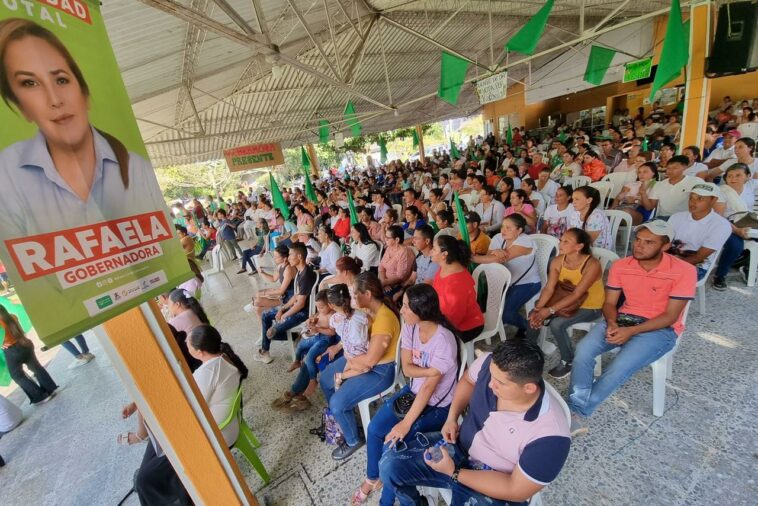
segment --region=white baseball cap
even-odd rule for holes
[[[634,231],[637,232],[643,228],[647,229],[656,235],[660,236],[664,236],[668,237],[669,241],[673,240],[674,236],[674,231],[670,224],[665,221],[661,220],[654,220],[639,225],[634,228]]]

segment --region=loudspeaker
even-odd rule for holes
[[[719,10],[715,37],[710,56],[706,63],[706,76],[715,77],[743,73],[758,69],[758,2],[754,1],[745,2],[737,2],[722,5]]]

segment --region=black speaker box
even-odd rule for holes
[[[719,8],[716,32],[710,55],[706,62],[706,76],[715,77],[743,73],[758,69],[758,1],[750,1],[725,4]]]

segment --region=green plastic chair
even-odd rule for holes
[[[251,430],[242,415],[242,389],[240,388],[237,393],[229,416],[219,425],[219,429],[224,429],[236,417],[239,423],[239,435],[233,446],[241,452],[261,477],[265,484],[269,483],[270,477],[264,466],[260,460],[255,450],[256,448],[260,447],[260,443]]]

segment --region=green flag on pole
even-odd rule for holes
[[[380,161],[382,164],[386,163],[387,159],[388,152],[387,150],[386,141],[384,138],[380,138],[379,142],[380,152]]]
[[[304,169],[307,169],[311,167],[310,159],[307,152],[303,146],[301,146],[301,164]]]
[[[348,200],[348,204],[351,222],[351,226],[359,222],[358,216],[356,210],[351,190],[348,190],[347,196]]]
[[[648,150],[648,141],[647,137],[644,137],[642,142],[641,147],[642,152],[647,152]]]
[[[320,143],[325,144],[329,141],[329,124],[327,120],[319,120],[319,137]]]
[[[548,19],[555,0],[548,0],[545,4],[516,34],[508,40],[505,46],[506,50],[517,52],[527,55],[532,55],[536,49],[539,40],[544,32]]]
[[[418,149],[419,145],[419,139],[418,134],[415,128],[412,131],[413,149]]]
[[[656,93],[666,84],[679,76],[689,60],[689,50],[688,46],[689,36],[685,31],[685,27],[681,18],[681,9],[679,0],[672,0],[671,8],[668,20],[667,28],[663,44],[660,60],[657,67],[653,84],[651,88],[650,100],[653,101]]]
[[[598,87],[602,82],[609,68],[616,51],[592,44],[583,80]]]
[[[350,128],[353,137],[361,136],[361,125],[357,118],[354,106],[352,101],[348,101],[344,111],[344,119],[346,123]]]
[[[318,199],[311,181],[309,168],[303,167],[305,186],[305,194],[308,199],[312,202],[317,203]]]
[[[272,201],[274,208],[278,209],[282,215],[285,219],[285,220],[289,219],[290,214],[289,209],[277,184],[272,174],[269,173],[270,178],[270,182],[272,197]]]
[[[513,138],[512,129],[510,123],[508,121],[508,125],[505,138],[506,144],[507,144],[512,147],[513,143]]]
[[[443,51],[441,59],[441,69],[438,96],[443,100],[453,105],[457,104],[460,90],[465,80],[466,74],[470,63],[463,59]]]
[[[470,246],[470,240],[466,223],[465,217],[459,197],[457,192],[454,192],[454,202],[461,238],[466,244]]]
[[[456,158],[454,159],[460,158],[460,154],[457,147],[451,138],[450,143],[450,154],[451,158]]]

